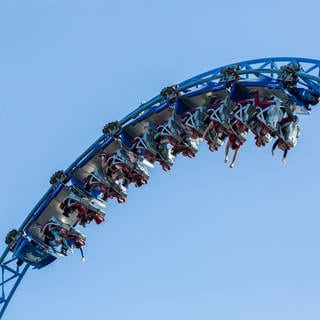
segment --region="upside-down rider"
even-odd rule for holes
[[[98,212],[88,208],[73,198],[67,197],[60,206],[63,210],[62,214],[66,217],[70,217],[70,215],[72,215],[76,216],[79,220],[79,224],[84,227],[88,224],[93,220],[98,224],[102,223],[104,220],[103,216],[101,216]]]
[[[84,260],[83,249],[81,247],[85,245],[85,241],[78,236],[77,237],[77,232],[73,232],[73,229],[67,230],[59,223],[51,220],[47,223],[41,228],[41,232],[44,236],[44,242],[48,245],[52,247],[52,248],[61,247],[61,254],[66,256],[69,249],[72,253],[74,247],[78,248],[81,252],[82,260]]]

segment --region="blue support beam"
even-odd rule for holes
[[[9,258],[8,260],[4,260],[1,264],[1,272],[0,291],[1,289],[0,296],[0,319],[1,319],[11,299],[29,267],[28,263],[23,266],[19,267],[17,264],[17,258]]]

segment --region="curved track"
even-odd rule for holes
[[[140,106],[118,122],[112,123],[105,127],[102,135],[63,172],[54,175],[51,181],[52,185],[27,216],[8,244],[0,259],[1,269],[0,317],[1,319],[15,291],[29,267],[41,268],[63,254],[44,235],[52,223],[59,221],[59,228],[74,232],[72,245],[66,244],[68,250],[73,246],[82,250],[86,237],[72,227],[94,221],[99,225],[104,219],[104,207],[108,198],[116,197],[120,203],[125,201],[127,183],[134,183],[138,187],[147,182],[149,176],[142,163],[159,162],[165,170],[169,170],[172,163],[167,157],[152,156],[145,144],[145,149],[138,143],[143,141],[143,134],[149,130],[151,122],[156,132],[156,144],[164,146],[168,157],[168,152],[175,156],[180,153],[186,156],[193,157],[197,153],[197,140],[206,140],[212,152],[220,146],[215,139],[201,138],[207,135],[209,124],[215,133],[220,132],[221,145],[224,139],[229,138],[227,145],[236,150],[244,143],[248,132],[253,132],[258,146],[264,145],[274,137],[280,141],[279,147],[288,150],[295,145],[298,133],[283,147],[284,134],[288,124],[295,128],[299,114],[309,114],[313,105],[317,104],[320,93],[320,60],[291,57],[276,57],[252,60],[235,63],[208,71],[171,87],[165,88],[160,94]],[[90,175],[96,170],[110,166],[109,159],[114,159],[112,165],[119,165],[118,159],[114,154],[121,149],[135,158],[125,158],[126,164],[120,163],[124,177],[114,173],[103,172],[110,178],[117,182],[115,186],[120,189],[102,197],[89,188]],[[259,114],[263,117],[279,106],[277,117],[272,114],[276,127],[273,131],[271,122],[264,123]],[[68,199],[83,206],[67,212],[66,208]],[[240,115],[247,112],[249,107],[254,107],[253,115],[245,120]],[[79,215],[83,207],[86,213],[90,212],[94,215],[84,220]],[[238,145],[233,146],[231,137],[236,136]],[[261,127],[268,131],[266,135],[260,136]],[[52,217],[47,214],[53,210],[57,213]],[[257,133],[256,128],[258,121],[261,125]],[[242,132],[238,127],[242,122]],[[130,175],[130,179],[125,178],[125,174]],[[236,127],[238,132],[231,132]],[[227,119],[219,119],[224,115]],[[230,124],[234,120],[235,127]]]

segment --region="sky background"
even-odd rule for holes
[[[302,134],[296,148],[288,154],[288,165],[282,165],[280,151],[272,158],[269,146],[256,149],[252,137],[242,148],[235,168],[231,170],[223,162],[223,150],[211,154],[203,144],[196,159],[178,157],[171,172],[165,173],[157,167],[151,172],[150,184],[139,189],[130,186],[127,203],[120,205],[110,200],[108,221],[99,226],[92,224],[84,231],[87,235],[86,262],[82,263],[78,252],[43,269],[28,271],[5,314],[4,320],[27,319],[69,319],[156,320],[160,319],[247,320],[320,319],[320,281],[318,189],[319,185],[319,109],[315,106],[312,116],[301,118]],[[4,238],[10,229],[18,226],[49,187],[48,179],[57,169],[64,169],[99,136],[105,123],[122,118],[144,101],[158,94],[163,87],[180,82],[205,71],[227,64],[254,58],[278,56],[296,56],[318,58],[320,49],[318,24],[320,5],[318,1],[273,0],[265,1],[144,1],[0,0],[0,121],[1,174],[0,249],[5,249]]]

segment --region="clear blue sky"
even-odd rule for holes
[[[236,167],[231,171],[223,162],[223,152],[210,153],[203,144],[196,159],[178,158],[172,172],[166,174],[159,169],[152,170],[150,184],[140,189],[130,187],[128,201],[123,206],[110,202],[108,220],[101,226],[90,225],[85,231],[88,237],[85,263],[81,263],[79,255],[63,259],[39,271],[31,270],[24,279],[3,319],[52,319],[173,320],[179,319],[224,320],[315,320],[320,318],[320,264],[319,251],[320,243],[318,202],[319,192],[319,111],[317,106],[310,117],[301,118],[302,135],[295,150],[289,153],[287,166],[281,164],[279,152],[273,159],[269,147],[257,149],[251,138],[241,151]],[[104,123],[124,117],[143,101],[153,97],[164,87],[221,65],[258,57],[285,56],[319,57],[319,1],[314,1],[215,1],[123,1],[1,0],[0,7],[0,93],[1,200],[0,249],[4,248],[4,237],[9,229],[18,226],[49,186],[48,180],[54,171],[65,168],[99,136]]]

